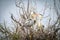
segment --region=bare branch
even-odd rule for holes
[[[24,14],[25,10],[23,1],[21,0],[16,0],[16,6],[20,9],[22,9],[23,14]],[[20,11],[21,10],[19,10],[19,11]]]
[[[29,13],[29,0],[28,0],[27,7],[27,13]]]
[[[13,18],[13,14],[11,14],[11,19],[15,22],[19,24],[20,26],[22,26],[21,23],[20,24],[18,20],[17,22],[17,20]]]
[[[43,10],[43,16],[45,13],[46,8],[47,10],[47,0],[45,3],[45,6]]]

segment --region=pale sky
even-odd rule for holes
[[[41,13],[41,15],[45,6],[45,2],[47,1],[47,8],[45,12],[45,13],[44,17],[45,16],[49,15],[49,17],[45,18],[42,20],[43,24],[43,25],[47,26],[48,25],[48,21],[50,20],[48,20],[51,16],[51,22],[49,23],[53,25],[54,23],[57,19],[56,11],[54,9],[53,0],[36,0],[36,3],[38,4],[33,4],[33,2],[29,4],[32,4],[34,8],[35,7],[36,7],[36,11],[37,13]],[[11,20],[10,16],[12,16],[9,14],[13,13],[16,18],[18,18],[17,14],[18,16],[18,9],[15,5],[15,0],[0,0],[0,23],[3,23],[4,19],[6,21],[8,25],[11,25]],[[27,3],[27,0],[24,1],[26,6]],[[58,0],[57,0],[57,4],[59,5],[59,4]],[[57,7],[59,7],[60,8],[60,6]],[[51,6],[51,10],[50,8]],[[59,9],[59,10],[60,10],[60,9]]]

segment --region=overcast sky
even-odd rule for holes
[[[4,19],[7,23],[8,24],[12,25],[11,24],[11,20],[10,16],[12,16],[9,14],[13,13],[16,18],[18,18],[17,14],[18,16],[18,9],[15,4],[15,0],[0,0],[0,23],[3,23]],[[49,20],[48,20],[51,16],[51,23],[49,24],[54,24],[54,22],[55,22],[57,18],[56,11],[54,9],[53,0],[47,0],[47,8],[44,16],[51,15],[49,17],[45,18],[42,20],[43,24],[43,25],[47,26]],[[41,13],[42,15],[43,9],[44,9],[46,0],[36,0],[36,3],[38,4],[33,4],[33,2],[29,4],[33,5],[33,7],[36,7],[36,11],[37,13]],[[23,1],[26,3],[24,4],[27,4],[27,0]],[[51,6],[51,10],[50,8]],[[58,4],[58,1],[57,2]],[[59,7],[60,7],[60,6],[59,5]]]

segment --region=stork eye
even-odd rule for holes
[[[36,20],[34,20],[34,23],[36,23]]]
[[[29,20],[31,20],[30,18]]]

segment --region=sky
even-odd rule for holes
[[[45,1],[47,3],[46,6],[47,7],[45,13],[44,12],[44,17],[49,15],[49,17],[43,18],[42,23],[43,25],[47,26],[49,21],[48,19],[51,17],[51,20],[50,25],[51,25],[55,24],[53,23],[56,22],[57,18],[57,15],[55,10],[54,9],[53,0],[33,0],[37,3],[35,5],[34,2],[30,3],[32,6],[36,8],[36,12],[39,13],[43,14],[43,10],[45,6]],[[11,26],[12,23],[10,22],[12,21],[10,17],[11,16],[11,12],[18,20],[18,14],[19,16],[18,11],[18,9],[15,4],[15,1],[17,0],[0,0],[0,23],[3,23],[4,21],[5,20],[8,26],[9,24]],[[27,1],[28,0],[24,0],[25,3],[24,3],[26,7]],[[59,5],[58,3],[58,0],[57,3]],[[59,7],[60,7],[60,6],[57,6]],[[32,0],[30,0],[30,1],[31,1]]]

